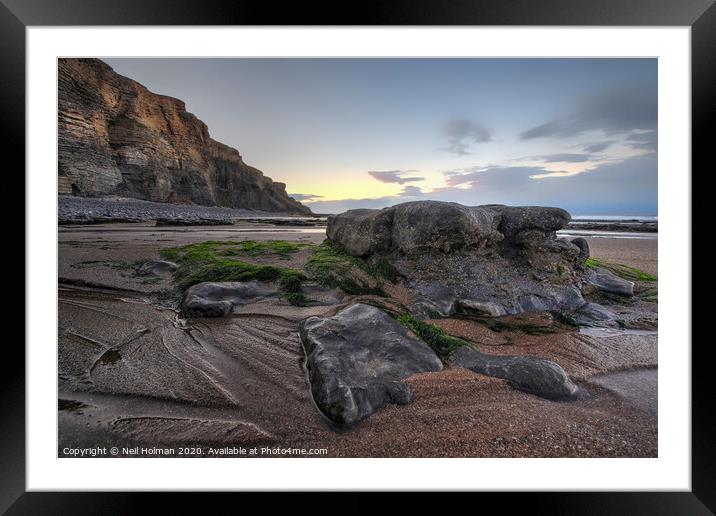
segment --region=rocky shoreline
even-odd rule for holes
[[[574,230],[589,231],[627,232],[646,233],[658,233],[658,221],[622,220],[617,221],[609,220],[586,220],[574,219],[567,225],[566,229]]]
[[[320,232],[278,227],[243,238],[227,226],[176,229],[145,224],[121,226],[66,226],[61,229],[60,268],[60,441],[87,443],[93,439],[140,443],[247,444],[254,443],[330,448],[329,456],[653,456],[656,452],[655,406],[640,399],[631,402],[624,390],[631,377],[610,377],[614,372],[646,369],[641,382],[650,394],[655,387],[657,312],[656,277],[593,257],[587,239],[560,240],[555,233],[570,222],[567,213],[555,208],[490,206],[468,207],[447,203],[417,202],[382,210],[358,210],[329,218],[326,241]],[[90,416],[98,429],[87,434],[84,423]],[[581,328],[610,331],[583,333]]]
[[[273,219],[272,224],[285,219],[294,224],[304,220],[308,221],[323,222],[324,219],[287,212],[271,212],[256,210],[186,204],[174,204],[114,196],[98,197],[58,196],[58,221],[59,225],[80,224],[126,223],[153,221],[166,225],[213,225],[217,223],[231,224],[238,219],[249,219],[249,221],[257,221],[263,219]]]

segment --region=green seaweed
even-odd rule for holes
[[[643,288],[638,288],[635,293],[637,297],[644,301],[658,303],[658,287],[645,287]]]
[[[590,257],[585,261],[585,265],[590,268],[602,268],[607,270],[618,276],[631,281],[657,281],[657,277],[640,270],[636,268],[621,264],[607,262],[599,259]]]
[[[288,292],[283,296],[290,305],[297,306],[308,306],[308,301],[304,294],[300,292]]]
[[[372,286],[355,274],[354,269],[358,269],[372,276],[370,266],[358,258],[346,254],[340,246],[326,240],[315,248],[312,255],[306,263],[305,268],[310,277],[322,285],[331,288],[339,288],[348,294],[364,294],[385,295],[381,286]]]
[[[278,281],[280,285],[292,283],[305,278],[300,272],[294,269],[267,265],[260,265],[231,260],[217,260],[204,262],[191,262],[187,264],[181,264],[174,273],[173,277],[178,287],[183,291],[193,285],[204,282],[242,282],[254,280],[263,281]]]
[[[256,241],[252,240],[240,241],[219,241],[211,240],[208,241],[184,245],[179,247],[167,248],[160,251],[160,256],[165,259],[175,261],[205,261],[217,259],[224,257],[242,256],[249,256],[253,257],[265,255],[276,255],[287,260],[291,255],[312,244],[306,243],[290,242],[279,240]]]
[[[396,283],[399,277],[399,274],[396,268],[387,260],[383,258],[377,258],[374,262],[365,264],[365,268],[364,270],[374,277],[386,280],[392,283]]]
[[[424,341],[443,359],[447,358],[452,352],[461,347],[470,345],[470,343],[462,339],[446,334],[443,329],[420,320],[409,314],[399,315],[396,320],[401,324],[409,329]]]
[[[243,262],[231,257],[245,250],[241,242],[225,241],[207,241],[183,246],[163,249],[159,252],[162,258],[175,261],[179,267],[173,272],[173,279],[179,289],[183,291],[195,284],[210,281],[216,282],[247,281],[253,280],[266,281],[277,281],[284,292],[296,294],[300,293],[302,281],[306,278],[302,272],[292,268]],[[255,246],[253,241],[246,241],[250,243],[247,248],[256,253],[258,248],[263,252],[294,252],[298,249],[291,246],[276,245],[276,241],[261,242],[261,246]]]

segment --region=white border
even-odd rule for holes
[[[690,343],[690,28],[667,28],[503,28],[141,28],[76,28],[30,27],[27,33],[27,258],[27,490],[97,490],[343,489],[626,490],[690,490]],[[60,56],[479,56],[542,57],[619,56],[659,58],[659,187],[660,237],[659,458],[653,459],[256,459],[229,460],[193,459],[56,459],[56,269],[47,265],[56,261],[56,58]]]

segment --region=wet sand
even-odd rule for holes
[[[592,255],[608,262],[619,263],[638,268],[647,273],[658,276],[658,238],[645,238],[641,239],[619,238],[593,238],[587,237]]]
[[[181,320],[175,311],[155,303],[153,292],[171,287],[168,279],[152,280],[136,276],[132,263],[157,258],[160,248],[207,240],[282,239],[319,243],[325,236],[321,230],[277,228],[269,232],[265,226],[156,228],[146,223],[61,227],[59,231],[59,304],[58,393],[59,455],[65,447],[118,446],[280,447],[285,448],[327,449],[327,457],[648,457],[657,456],[656,367],[657,336],[653,335],[587,336],[570,330],[534,336],[517,331],[496,332],[480,325],[468,327],[465,321],[442,321],[456,334],[472,332],[481,350],[493,353],[536,355],[559,362],[583,389],[581,397],[572,403],[553,402],[515,390],[502,381],[456,368],[409,377],[414,399],[408,406],[387,406],[348,432],[336,432],[329,427],[312,402],[303,364],[303,354],[297,332],[298,322],[309,315],[336,312],[340,306],[296,308],[278,299],[246,308],[226,319]],[[642,267],[656,263],[656,242],[652,247],[615,238],[589,240],[596,257]]]

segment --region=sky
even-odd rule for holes
[[[206,123],[213,138],[239,150],[245,161],[273,179],[287,184],[288,193],[318,213],[335,213],[354,208],[380,208],[402,202],[424,199],[452,201],[468,205],[499,204],[560,206],[574,215],[657,215],[657,59],[483,59],[224,59],[104,58],[117,72],[140,82],[152,91],[184,100],[188,110]]]

